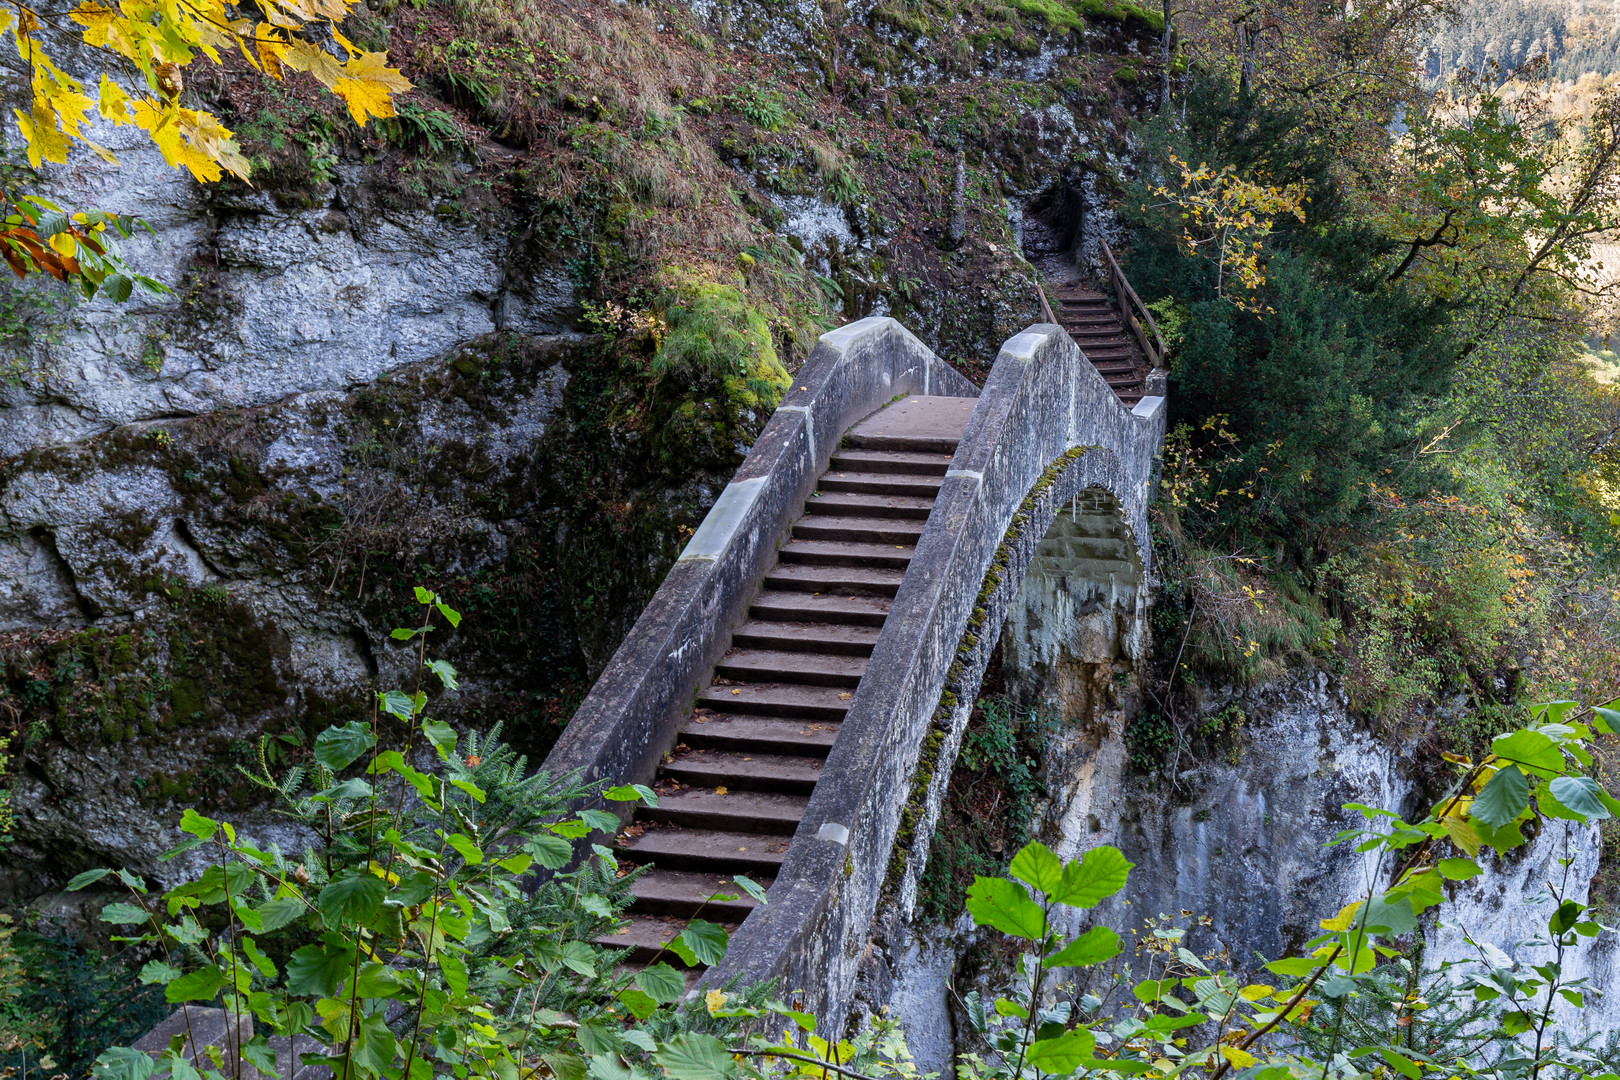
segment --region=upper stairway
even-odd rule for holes
[[[1134,407],[1145,395],[1150,366],[1138,342],[1128,331],[1120,308],[1106,294],[1081,284],[1065,284],[1052,290],[1059,303],[1054,316],[1125,405]]]
[[[631,963],[648,963],[699,913],[732,929],[757,905],[731,881],[740,874],[769,887],[804,813],[898,592],[973,405],[972,398],[908,395],[855,425],[844,437],[748,606],[748,612],[656,774],[657,806],[641,807],[617,839],[621,863],[653,867],[634,881],[630,921],[599,944],[631,950]],[[736,899],[708,900],[717,893]]]

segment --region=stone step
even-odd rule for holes
[[[868,663],[865,657],[804,652],[732,648],[719,662],[715,673],[720,677],[738,682],[766,682],[849,688],[857,687]]]
[[[763,752],[805,757],[826,757],[842,725],[833,721],[810,721],[776,717],[713,713],[708,710],[696,710],[691,720],[680,736],[680,741],[691,747],[749,752]]]
[[[830,471],[821,477],[818,486],[819,493],[844,492],[884,495],[908,495],[932,499],[937,496],[944,477],[910,475],[897,473],[871,473]]]
[[[733,646],[784,651],[798,651],[855,656],[869,656],[880,632],[879,626],[856,626],[817,622],[785,622],[752,619],[733,634]]]
[[[814,595],[795,591],[763,591],[756,595],[750,606],[750,612],[754,620],[801,623],[812,622],[864,628],[881,628],[893,601],[886,597]]]
[[[915,549],[914,545],[858,543],[791,539],[779,549],[779,561],[790,563],[891,568],[903,570],[908,566]]]
[[[828,687],[781,684],[750,684],[738,686],[715,684],[705,689],[700,696],[700,704],[717,712],[740,713],[801,719],[841,721],[848,710],[848,704],[853,695],[852,691]]]
[[[630,916],[628,922],[620,926],[615,932],[602,935],[594,939],[596,945],[610,949],[631,951],[622,961],[635,968],[647,966],[654,962],[667,963],[678,971],[686,970],[686,966],[679,956],[664,947],[667,943],[680,935],[689,920],[681,917],[638,912]]]
[[[756,879],[775,876],[779,869],[791,837],[686,828],[675,826],[653,825],[632,838],[620,833],[619,850],[638,864],[650,862],[660,869],[666,869],[734,874],[741,873]]]
[[[822,758],[719,750],[690,749],[677,752],[663,763],[660,774],[694,787],[772,793],[810,794],[819,778],[824,762]]]
[[[814,496],[805,505],[806,516],[858,517],[926,521],[933,504],[934,498],[897,495],[875,495],[855,493],[831,492]]]
[[[945,453],[934,453],[866,450],[847,448],[834,453],[831,469],[871,473],[891,473],[943,477],[949,466],[952,455]]]
[[[713,922],[741,922],[759,903],[732,880],[733,875],[669,870],[654,868],[632,881],[631,891],[635,899],[631,909],[639,913],[684,918],[701,917]],[[767,890],[773,879],[767,878],[755,882]],[[709,899],[717,894],[736,897],[732,900]]]
[[[940,453],[953,453],[976,402],[974,398],[959,398],[910,395],[892,403],[853,426],[844,438],[844,446],[858,449]]]
[[[795,590],[814,594],[894,597],[905,574],[905,569],[874,567],[780,563],[766,574],[765,583],[767,587],[778,590]]]
[[[684,827],[747,833],[791,835],[802,818],[808,799],[808,793],[751,789],[732,790],[730,784],[724,784],[727,794],[718,794],[710,787],[694,787],[670,793],[660,793],[657,807],[639,807],[635,819],[676,824]],[[677,761],[692,757],[719,758],[720,752],[679,755]],[[787,759],[772,755],[761,755],[760,760],[769,757],[777,761],[818,759]],[[665,764],[664,775],[672,777],[671,765]]]
[[[802,517],[793,527],[793,537],[799,539],[914,546],[923,531],[925,519],[889,519],[819,514]]]

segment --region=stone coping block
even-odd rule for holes
[[[1040,323],[1006,341],[974,409],[906,575],[765,907],[755,909],[733,936],[725,959],[703,977],[704,987],[776,978],[780,995],[803,993],[804,1008],[819,1014],[829,1038],[839,1033],[890,863],[892,849],[923,744],[986,574],[1019,506],[1053,463],[1075,447],[1089,447],[1066,484],[1106,488],[1119,500],[1132,532],[1143,571],[1151,565],[1146,513],[1154,467],[1164,433],[1163,399],[1128,410],[1060,326]],[[1003,584],[1016,592],[1027,559],[1008,567],[1019,578]],[[952,762],[941,760],[938,771],[948,773]]]
[[[848,428],[896,398],[908,394],[974,398],[980,391],[892,318],[873,317],[857,321],[823,335],[732,480],[721,494],[545,760],[543,768],[554,777],[578,772],[585,780],[650,783],[663,756],[674,747],[680,724],[707,683],[802,507]],[[608,807],[624,814],[626,804],[612,803]]]

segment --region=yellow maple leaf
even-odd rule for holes
[[[135,123],[147,131],[167,163],[174,168],[185,166],[198,181],[214,181],[220,179],[222,173],[218,163],[182,137],[182,114],[191,111],[172,107],[157,107],[151,99],[144,98],[136,102],[134,109]]]
[[[126,124],[132,122],[127,107],[128,97],[122,88],[115,83],[104,73],[101,80],[100,91],[99,112],[102,117],[116,124]]]
[[[710,989],[705,995],[705,1005],[710,1015],[715,1015],[727,1002],[729,995],[724,992]]]
[[[1256,1064],[1258,1058],[1246,1051],[1236,1047],[1223,1045],[1219,1048],[1221,1055],[1235,1067],[1241,1069]]]
[[[22,136],[25,142],[28,160],[33,167],[38,168],[44,160],[64,164],[72,144],[70,138],[58,128],[56,115],[44,101],[35,97],[31,113],[25,113],[19,109],[13,109]]]
[[[357,51],[351,60],[342,66],[343,76],[332,85],[332,90],[344,99],[357,123],[364,127],[368,115],[384,118],[395,116],[392,95],[412,89],[413,84],[397,70],[386,66],[387,53]]]
[[[1321,920],[1320,925],[1323,929],[1333,931],[1344,931],[1349,929],[1362,902],[1358,900],[1344,906],[1334,918]]]

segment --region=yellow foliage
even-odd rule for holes
[[[14,110],[31,164],[64,163],[74,144],[82,144],[116,165],[116,159],[82,130],[92,111],[111,124],[133,124],[146,131],[170,166],[187,168],[199,181],[218,180],[226,171],[246,180],[249,167],[230,130],[209,112],[179,106],[184,80],[182,69],[199,55],[218,61],[221,48],[237,48],[250,64],[273,78],[282,79],[287,69],[309,73],[346,103],[358,125],[370,118],[395,116],[393,97],[413,86],[398,70],[387,66],[385,54],[355,48],[334,26],[348,15],[353,0],[265,0],[259,5],[266,22],[235,18],[223,0],[122,0],[116,7],[82,0],[68,14],[86,45],[118,55],[138,72],[145,84],[132,93],[101,73],[96,99],[54,64],[38,35],[40,16],[28,7],[0,11],[0,37],[11,34],[21,60],[30,67],[31,107]],[[332,54],[293,35],[321,23],[344,55]]]

